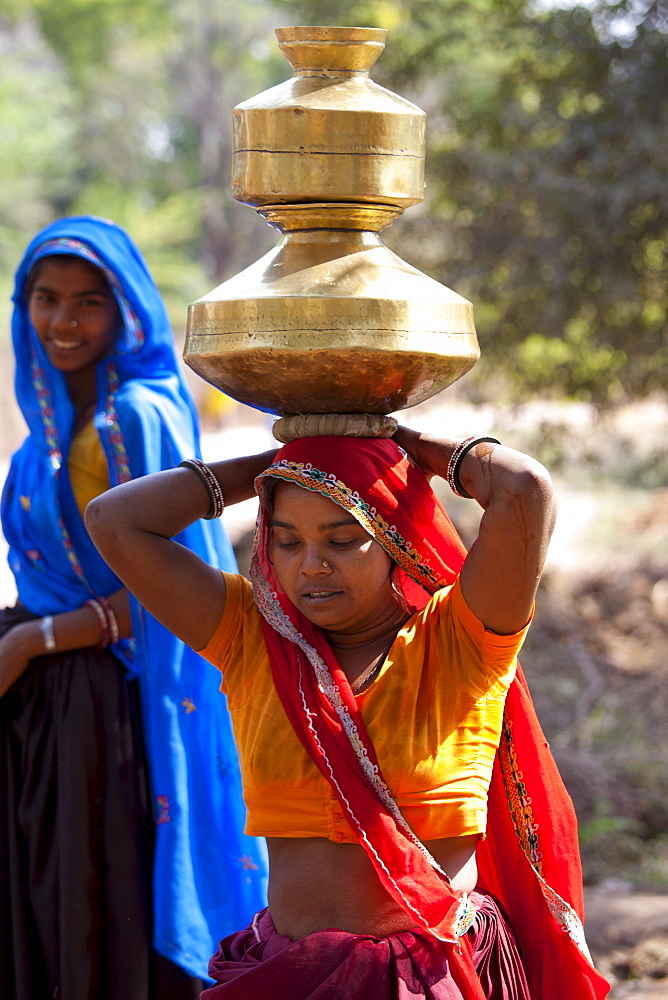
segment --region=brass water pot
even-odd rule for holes
[[[389,413],[417,403],[437,393],[469,370],[479,355],[471,305],[459,295],[416,270],[384,246],[378,234],[408,206],[422,199],[426,118],[420,109],[368,80],[368,70],[384,47],[386,31],[362,28],[301,27],[278,29],[279,44],[294,68],[294,78],[236,107],[234,116],[233,195],[254,207],[284,235],[277,248],[190,306],[184,359],[199,375],[238,400],[276,413],[337,412]]]
[[[280,49],[293,67],[293,78],[235,107],[233,114],[232,194],[238,200],[256,207],[280,203],[321,202],[356,202],[393,205],[401,210],[423,200],[426,115],[420,108],[372,82],[368,74],[384,47],[387,33],[384,29],[311,27],[277,29]]]

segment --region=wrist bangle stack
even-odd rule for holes
[[[208,512],[204,515],[205,519],[212,519],[220,517],[223,513],[224,507],[224,497],[222,489],[214,473],[205,463],[195,458],[183,460],[178,467],[186,467],[191,469],[199,478],[206,490],[209,498],[210,504]]]
[[[45,652],[51,654],[56,652],[56,645],[54,629],[54,620],[52,614],[41,618],[39,625],[43,640]]]
[[[101,606],[106,617],[107,626],[109,635],[109,645],[113,645],[119,641],[119,629],[117,619],[113,610],[106,598],[98,596],[97,601]]]
[[[104,649],[114,644],[119,641],[119,629],[116,617],[106,598],[99,597],[85,602],[85,606],[90,607],[94,612],[99,622],[101,634],[100,640],[96,647],[98,649]]]
[[[109,644],[109,632],[106,615],[100,603],[95,599],[91,599],[85,602],[85,606],[90,607],[94,612],[99,622],[101,634],[100,640],[96,647],[98,649],[105,649]]]
[[[483,436],[473,435],[459,443],[454,450],[449,461],[446,474],[446,480],[452,491],[458,496],[469,499],[473,499],[472,495],[464,489],[461,483],[459,474],[463,460],[468,452],[479,443],[486,442],[500,444],[499,440],[491,436]]]

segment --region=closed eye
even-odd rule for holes
[[[97,308],[102,307],[106,305],[106,301],[103,297],[96,298],[85,298],[81,300],[81,305],[85,307],[90,307]]]

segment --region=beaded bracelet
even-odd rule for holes
[[[101,606],[105,615],[109,637],[108,645],[113,645],[119,641],[119,630],[117,618],[111,606],[105,597],[98,596],[97,601]]]
[[[204,486],[209,497],[210,504],[208,512],[204,515],[205,519],[212,519],[220,517],[223,513],[225,505],[223,491],[214,473],[205,463],[198,459],[194,458],[192,459],[187,459],[179,463],[179,467],[186,467],[192,469],[197,475]]]
[[[91,607],[95,613],[99,623],[101,631],[101,636],[100,641],[96,647],[98,649],[105,649],[110,643],[111,636],[107,616],[101,603],[96,599],[91,599],[85,602],[85,606]]]
[[[491,436],[481,436],[473,435],[468,438],[460,442],[454,450],[449,461],[446,474],[446,479],[452,491],[458,496],[469,499],[473,499],[472,495],[462,487],[459,475],[462,462],[468,452],[479,443],[487,442],[491,443],[502,444],[499,440]]]

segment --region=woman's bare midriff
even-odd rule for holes
[[[278,932],[296,941],[315,931],[332,928],[360,934],[369,934],[380,937],[414,927],[415,923],[383,888],[364,849],[356,844],[338,844],[323,838],[268,838],[270,870],[268,900],[273,920]],[[475,851],[477,835],[425,841],[425,846],[449,876],[453,888],[464,891],[475,889],[477,874]]]

